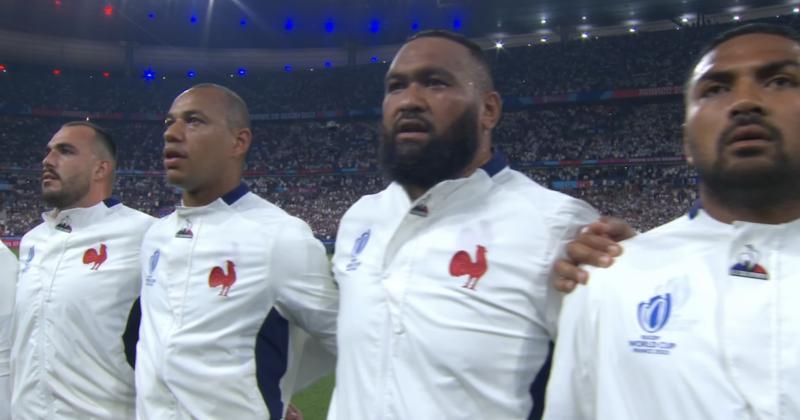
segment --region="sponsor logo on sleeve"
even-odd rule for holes
[[[24,266],[21,271],[24,273],[27,272],[30,267],[30,265],[35,255],[35,246],[31,246],[26,257],[24,262]]]

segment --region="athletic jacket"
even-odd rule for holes
[[[596,211],[583,202],[544,188],[508,167],[499,154],[492,161],[468,178],[440,182],[412,203],[402,186],[394,183],[378,194],[363,197],[347,211],[339,228],[333,271],[340,288],[337,384],[328,418],[337,420],[416,419],[526,419],[533,405],[529,389],[548,352],[548,344],[554,334],[561,297],[552,287],[551,269],[565,242],[573,238],[578,228],[598,218]]]
[[[13,254],[4,244],[0,243],[0,420],[10,420],[10,399],[11,395],[9,379],[9,359],[11,343],[11,321],[14,301],[17,270],[17,259]]]
[[[139,293],[139,253],[142,236],[153,220],[150,216],[128,208],[115,199],[108,199],[88,208],[77,208],[43,214],[44,222],[23,236],[20,247],[21,261],[19,271],[13,325],[13,344],[11,352],[12,396],[12,416],[19,419],[111,419],[134,418],[134,378],[123,338],[132,308]],[[133,342],[128,342],[128,350],[133,351]]]
[[[800,419],[800,268],[800,220],[778,226],[739,222],[729,224],[718,222],[702,211],[694,210],[691,217],[683,217],[625,242],[625,252],[610,269],[592,269],[588,287],[580,287],[565,300],[548,392],[545,419],[617,419],[720,419]]]
[[[327,344],[329,351],[335,351],[336,310],[338,302],[324,249],[306,224],[253,194],[242,185],[219,199],[203,207],[178,207],[175,212],[154,224],[145,237],[142,248],[142,318],[136,374],[138,417],[142,419],[281,419],[284,413],[286,400],[295,387],[297,365],[293,359],[301,350],[291,333],[291,325],[300,326]]]

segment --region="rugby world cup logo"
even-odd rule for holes
[[[653,296],[649,301],[641,302],[638,306],[638,321],[641,328],[649,333],[654,333],[660,330],[665,326],[669,319],[671,311],[671,307],[672,301],[670,292],[665,294]]]

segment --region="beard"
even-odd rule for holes
[[[404,118],[424,121],[428,128],[429,138],[427,142],[399,142],[395,140],[398,134],[396,127],[388,128],[383,124],[381,128],[380,161],[384,171],[391,179],[404,186],[416,186],[426,190],[445,180],[458,178],[473,160],[477,152],[479,136],[477,110],[468,109],[441,133],[434,132],[431,124],[415,113],[407,113]]]
[[[48,190],[42,187],[42,200],[49,206],[61,210],[73,207],[77,203],[89,192],[89,180],[77,179],[71,179],[65,182],[62,178],[58,177],[58,181],[62,187],[58,190]]]
[[[742,207],[753,210],[764,210],[772,208],[779,204],[800,199],[800,165],[792,161],[783,147],[784,143],[781,131],[758,116],[744,118],[735,125],[723,132],[718,141],[717,158],[712,164],[699,164],[695,161],[695,168],[706,191],[730,208]],[[775,143],[775,150],[771,164],[745,168],[734,168],[723,151],[734,130],[739,127],[752,124],[761,126],[769,133],[771,141]]]

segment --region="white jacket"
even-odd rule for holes
[[[402,186],[394,183],[382,192],[362,198],[348,210],[340,225],[334,259],[334,271],[341,293],[338,345],[337,384],[328,418],[340,420],[415,419],[526,419],[533,405],[529,389],[548,352],[548,343],[554,335],[561,296],[552,287],[551,269],[565,242],[573,238],[578,228],[596,219],[598,214],[586,203],[544,188],[518,172],[511,170],[497,154],[490,163],[467,178],[441,182],[412,203]]]
[[[551,420],[608,419],[689,420],[800,419],[800,225],[800,220],[778,226],[738,222],[729,225],[717,221],[701,210],[692,218],[686,216],[625,242],[625,253],[608,269],[593,269],[588,287],[580,287],[565,299],[553,368],[548,387],[545,419]]]
[[[110,419],[134,418],[134,390],[133,371],[126,358],[123,336],[133,304],[139,293],[139,253],[142,236],[154,218],[131,209],[111,198],[90,208],[77,208],[43,215],[44,222],[23,236],[20,247],[21,257],[13,322],[13,345],[11,353],[12,397],[12,414],[15,419],[76,419],[81,418]]]
[[[17,270],[17,259],[14,255],[4,244],[0,243],[0,420],[6,420],[10,419],[10,406],[11,396],[9,376],[9,359],[11,344],[11,321],[14,301]]]
[[[324,249],[306,224],[251,193],[243,186],[203,207],[180,207],[172,214],[154,224],[145,236],[142,249],[142,318],[136,368],[137,414],[140,419],[282,419],[288,397],[295,388],[297,347],[291,332],[291,325],[300,326],[325,342],[331,352],[335,351],[336,312],[338,301]]]

